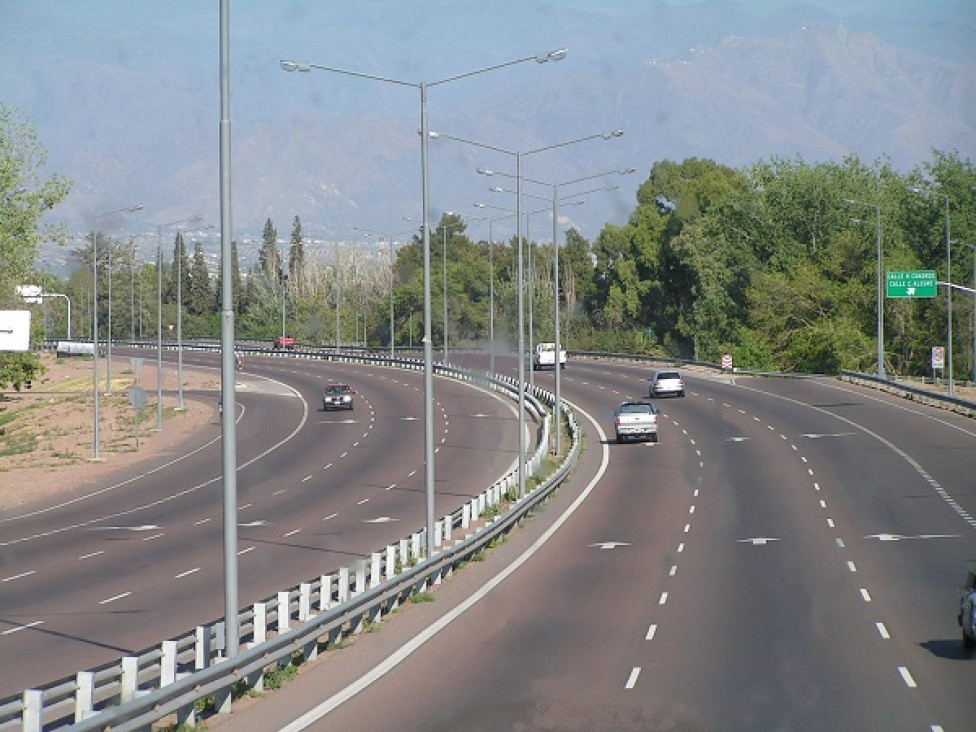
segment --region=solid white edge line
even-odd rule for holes
[[[487,582],[467,599],[426,628],[422,633],[410,640],[373,669],[334,695],[282,728],[279,732],[298,732],[317,721],[394,668],[456,619],[482,599],[530,559],[562,526],[587,498],[606,471],[609,460],[609,453],[607,436],[596,420],[586,412],[571,403],[566,402],[578,412],[586,417],[598,432],[602,446],[602,460],[598,472],[580,494],[542,535],[514,561]]]

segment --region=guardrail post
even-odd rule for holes
[[[311,583],[301,583],[299,587],[299,601],[298,618],[300,622],[304,622],[310,619],[312,615],[311,610]]]
[[[23,732],[42,732],[43,692],[40,690],[28,689],[23,692],[23,699],[22,728]]]
[[[290,626],[290,593],[287,591],[279,591],[277,594],[277,630],[279,635],[288,630]]]
[[[434,530],[434,546],[436,550],[442,547],[443,520],[435,521]]]
[[[452,533],[452,518],[450,515],[446,515],[442,521],[442,525],[443,541],[445,544],[451,541]]]
[[[411,559],[419,559],[421,555],[421,532],[416,532],[410,536],[411,542],[411,546],[410,553]]]
[[[471,520],[472,507],[470,503],[468,503],[463,505],[462,509],[461,524],[461,528],[465,529],[469,528]]]
[[[252,647],[264,643],[267,639],[267,605],[261,601],[253,604],[252,637]],[[264,691],[264,676],[262,668],[247,676],[246,680],[249,688],[259,693]]]
[[[138,688],[138,658],[134,656],[123,656],[121,660],[121,678],[120,703],[126,703],[137,696]]]
[[[74,721],[79,722],[83,721],[89,717],[92,713],[94,701],[94,673],[89,671],[79,671],[76,675],[75,710],[74,715]]]
[[[378,552],[373,552],[371,555],[371,560],[369,584],[370,588],[374,588],[380,585],[382,581],[381,566],[382,554]]]
[[[350,580],[348,567],[339,567],[337,591],[337,599],[339,604],[342,604],[348,601],[349,597],[349,588]]]
[[[410,563],[410,542],[409,538],[405,537],[400,539],[399,544],[399,555],[401,570],[406,569]]]
[[[177,648],[176,641],[170,640],[162,641],[161,648],[160,673],[160,687],[166,686],[175,682],[176,678]]]
[[[320,578],[319,603],[319,611],[323,612],[331,608],[332,604],[332,575],[322,575]]]
[[[366,589],[366,559],[359,559],[356,564],[355,585],[353,596],[363,593]]]
[[[385,568],[385,579],[388,581],[396,574],[396,556],[397,546],[391,544],[386,547]]]
[[[210,666],[210,649],[212,633],[209,626],[196,626],[195,633],[195,644],[194,648],[195,652],[195,670],[201,670]]]

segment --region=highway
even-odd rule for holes
[[[728,378],[686,371],[687,398],[661,400],[660,443],[613,445],[610,410],[621,400],[646,395],[647,368],[571,361],[562,378],[562,395],[579,408],[588,450],[572,479],[542,511],[502,545],[437,589],[435,602],[414,606],[336,654],[330,654],[277,693],[211,725],[254,729],[563,730],[940,730],[971,729],[976,718],[976,655],[964,652],[955,615],[966,568],[976,563],[976,423],[966,418],[830,379]],[[552,374],[535,374],[537,385],[552,384]]]
[[[156,457],[76,494],[0,517],[0,677],[0,698],[139,651],[174,635],[223,616],[222,511],[219,421],[171,454]],[[238,532],[239,597],[242,607],[344,565],[420,529],[425,523],[422,372],[254,356],[237,375]],[[513,465],[517,448],[518,417],[512,401],[461,382],[435,379],[436,515],[443,516],[483,490]],[[353,411],[323,412],[321,406],[321,387],[329,380],[349,382],[357,392]],[[184,368],[216,368],[215,354],[185,352]],[[216,405],[217,391],[191,395]]]

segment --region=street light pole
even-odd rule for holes
[[[443,84],[527,61],[543,62],[560,60],[566,56],[566,49],[559,49],[455,75],[433,82],[412,82],[320,65],[283,60],[279,62],[281,69],[290,72],[308,72],[314,69],[415,88],[419,91],[421,124],[421,166],[424,266],[424,324],[425,456],[425,483],[427,534],[427,556],[431,557],[435,551],[434,522],[434,454],[433,425],[433,379],[430,290],[429,187],[428,164],[428,141],[429,135],[427,113],[428,87]]]
[[[122,208],[94,216],[93,221],[93,248],[92,252],[93,286],[93,395],[94,402],[93,413],[93,448],[92,461],[100,461],[99,409],[98,376],[98,314],[97,299],[98,295],[97,278],[98,262],[97,245],[98,233],[97,224],[98,220],[120,213],[137,211],[143,208],[142,203],[134,206]]]
[[[947,194],[923,188],[912,188],[912,192],[925,196],[931,195],[941,197],[945,203],[945,236],[947,263],[946,283],[947,297],[947,341],[946,345],[947,379],[947,389],[949,397],[954,396],[954,386],[952,356],[952,294],[951,259],[950,214],[950,200]]]
[[[876,287],[877,307],[876,324],[877,356],[877,375],[879,379],[885,379],[884,352],[884,313],[883,306],[884,302],[882,244],[882,234],[881,211],[879,205],[851,199],[844,199],[848,205],[858,205],[873,208],[876,214]]]
[[[111,371],[112,349],[112,243],[109,239],[107,259],[107,286],[108,306],[106,366],[106,395],[111,395]],[[143,204],[139,204],[126,211],[137,211],[143,208]]]
[[[156,432],[161,431],[163,419],[163,400],[162,396],[163,388],[162,353],[162,229],[187,223],[195,223],[203,219],[201,214],[167,223],[157,225],[157,255],[156,259],[157,281],[157,327],[156,331],[157,347],[157,369]]]

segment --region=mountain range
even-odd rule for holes
[[[656,160],[698,157],[739,168],[770,157],[797,157],[813,162],[857,155],[867,164],[883,158],[902,171],[930,160],[932,149],[953,150],[970,159],[976,148],[976,43],[970,3],[933,3],[940,11],[919,19],[918,3],[891,2],[898,13],[849,15],[821,6],[777,3],[761,14],[748,2],[667,3],[441,2],[397,3],[378,0],[332,19],[321,4],[233,4],[231,73],[232,187],[234,237],[258,237],[268,217],[287,240],[294,215],[300,216],[305,233],[323,241],[357,239],[353,226],[406,236],[420,219],[419,82],[440,79],[535,50],[567,46],[568,57],[559,63],[527,64],[429,88],[428,115],[431,130],[522,153],[616,128],[626,130],[620,140],[588,142],[523,156],[524,176],[557,183],[634,166],[638,174],[579,184],[573,191],[617,183],[620,189],[588,195],[566,220],[592,239],[606,222],[624,223],[635,205],[634,193]],[[23,110],[49,152],[49,168],[74,180],[73,193],[53,214],[79,232],[88,229],[94,213],[142,201],[146,218],[115,225],[140,230],[201,212],[211,222],[219,221],[218,157],[219,99],[215,5],[177,1],[151,23],[134,4],[107,3],[119,12],[84,13],[78,4],[11,2],[0,38],[0,100]],[[515,186],[474,174],[477,166],[514,173],[514,156],[441,138],[430,141],[431,216],[450,209],[468,217],[471,236],[488,235],[470,218],[482,214],[473,201],[514,208],[514,196],[488,192],[488,185]],[[407,85],[384,84],[335,73],[286,74],[277,66],[282,57],[410,81]],[[532,223],[532,238],[549,240],[550,223]],[[524,190],[545,197],[551,190],[526,182]],[[514,233],[499,223],[495,237]],[[426,10],[423,23],[413,17],[420,6]]]

